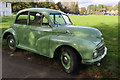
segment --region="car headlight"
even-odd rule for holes
[[[98,56],[97,50],[94,50],[93,54],[93,58],[97,58]]]

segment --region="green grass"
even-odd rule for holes
[[[0,26],[1,24],[0,28],[7,28],[11,26],[9,25],[12,25],[14,21],[15,17],[15,14],[14,16],[8,17],[0,17],[0,20],[3,20],[1,21],[0,22]]]
[[[118,17],[116,16],[84,16],[74,15],[70,15],[71,21],[72,19],[73,24],[78,25],[87,26],[94,27],[100,30],[103,34],[104,39],[105,41],[105,45],[106,45],[108,49],[108,53],[106,57],[102,60],[102,65],[100,67],[94,66],[96,65],[91,66],[87,66],[89,67],[83,71],[87,72],[85,73],[91,76],[96,78],[100,77],[109,78],[118,77],[119,72],[120,72],[118,64],[118,55],[119,57],[118,50]],[[0,24],[2,24],[2,29],[3,28],[7,28],[12,24],[13,24],[15,16],[11,16],[13,17],[2,17],[2,23],[1,22]]]
[[[90,16],[92,15],[86,16],[74,15],[70,15],[70,19],[71,18],[73,23],[77,25],[90,26],[95,26],[102,23],[103,24],[110,25],[113,24],[111,25],[116,24],[118,23],[118,17],[116,16],[96,16],[94,15]]]
[[[118,74],[120,71],[118,67],[118,55],[119,57],[118,50],[118,17],[116,16],[83,16],[71,15],[70,17],[73,23],[73,24],[77,25],[88,26],[94,27],[100,30],[102,33],[105,40],[105,45],[106,45],[108,49],[108,53],[106,57],[102,60],[102,66],[100,67],[93,66],[88,69],[87,68],[87,72],[94,72],[97,76],[95,77],[118,77]]]

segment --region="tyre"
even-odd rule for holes
[[[11,51],[15,51],[16,49],[16,42],[13,36],[12,35],[8,35],[7,38],[7,48]]]
[[[67,47],[63,47],[60,52],[60,59],[61,65],[62,65],[65,72],[70,73],[74,73],[78,72],[79,68],[78,57],[77,58],[77,53],[75,53],[75,51],[71,48]]]

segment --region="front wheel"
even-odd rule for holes
[[[14,51],[16,50],[16,43],[14,37],[12,35],[8,35],[7,38],[7,46],[9,50]]]
[[[64,70],[68,73],[71,73],[78,72],[79,68],[79,64],[77,54],[78,53],[74,53],[76,52],[71,48],[67,47],[63,47],[60,52],[60,61],[62,65]]]

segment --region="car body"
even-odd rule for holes
[[[107,53],[107,49],[104,44],[104,40],[102,36],[102,34],[98,29],[89,27],[74,25],[73,25],[68,16],[64,13],[60,11],[51,9],[43,8],[28,8],[30,9],[25,9],[18,12],[16,17],[15,22],[11,27],[4,31],[3,36],[3,37],[5,40],[8,36],[8,42],[9,48],[12,44],[13,41],[15,43],[15,47],[31,51],[47,57],[52,58],[60,52],[61,48],[66,47],[68,48],[69,46],[69,50],[67,50],[63,49],[63,52],[67,51],[71,53],[73,55],[72,51],[73,52],[78,56],[80,56],[81,59],[80,62],[78,60],[78,63],[91,63],[97,62],[101,60],[106,54]],[[68,54],[67,57],[64,57],[64,60],[67,60]],[[68,73],[71,73],[73,71],[68,71]],[[12,35],[12,37],[10,36],[7,35]],[[13,46],[13,50],[15,50],[14,48]],[[13,38],[13,39],[10,38],[14,37]],[[70,50],[73,49],[73,51]],[[65,66],[64,67],[67,69]]]

